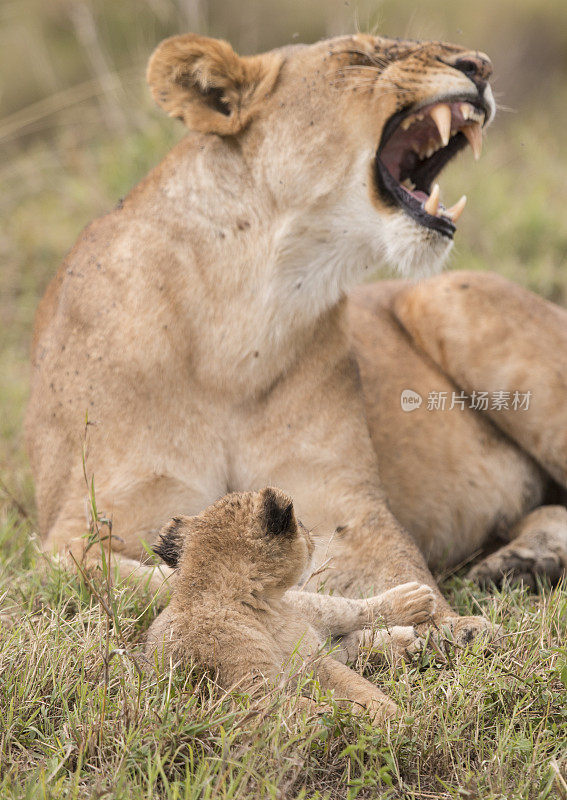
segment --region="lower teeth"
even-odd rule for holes
[[[429,198],[424,202],[423,207],[426,213],[432,216],[443,216],[454,222],[460,217],[468,199],[463,195],[455,205],[447,210],[440,202],[440,191],[439,184],[435,183],[433,187]]]

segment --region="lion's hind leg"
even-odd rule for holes
[[[512,541],[484,559],[470,570],[469,577],[483,585],[492,584],[501,585],[505,578],[512,583],[522,583],[533,589],[536,588],[537,578],[547,578],[551,583],[555,583],[567,572],[567,508],[560,506],[542,506],[523,518],[510,532]]]
[[[455,272],[441,275],[402,290],[394,299],[394,313],[417,347],[424,351],[470,398],[483,396],[490,401],[476,406],[551,475],[562,487],[567,487],[567,429],[565,425],[565,399],[567,395],[567,314],[566,310],[493,273]]]
[[[344,664],[329,656],[324,656],[319,659],[316,669],[318,679],[322,688],[333,692],[334,698],[339,705],[345,706],[355,713],[368,713],[374,723],[381,724],[398,714],[399,710],[396,704],[384,693],[369,681]]]

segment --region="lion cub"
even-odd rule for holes
[[[341,662],[354,655],[352,646],[364,640],[363,628],[380,616],[388,623],[410,623],[424,621],[434,611],[434,592],[430,587],[411,582],[363,601],[292,590],[309,566],[314,546],[309,532],[295,517],[292,500],[279,489],[266,488],[258,492],[228,494],[196,516],[175,518],[163,528],[155,552],[170,566],[178,569],[173,580],[171,602],[149,628],[145,654],[151,659],[169,657],[175,662],[187,663],[191,660],[214,670],[225,689],[261,677],[272,680],[291,671],[294,653],[311,662],[323,689],[332,691],[338,700],[350,704],[354,710],[366,709],[379,722],[396,713],[397,706],[371,683]],[[347,645],[333,650],[326,644],[329,636],[343,635]]]

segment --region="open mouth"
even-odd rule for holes
[[[475,99],[453,98],[396,113],[386,124],[375,159],[375,179],[380,194],[384,202],[399,206],[421,225],[435,230],[451,239],[456,229],[455,223],[466,205],[466,196],[461,197],[456,204],[447,209],[441,202],[439,184],[434,181],[440,172],[461,149],[470,144],[476,160],[480,157],[482,146],[482,129],[489,112],[477,96]]]

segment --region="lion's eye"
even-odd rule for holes
[[[380,57],[378,53],[375,55],[357,50],[350,49],[343,52],[350,57],[350,66],[373,67],[377,69],[382,69],[384,65],[384,61]]]

